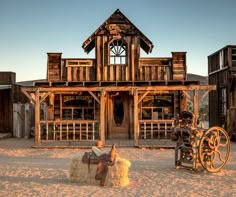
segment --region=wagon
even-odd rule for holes
[[[198,171],[202,168],[210,172],[216,172],[220,171],[227,162],[229,158],[230,152],[230,139],[227,133],[223,128],[216,126],[206,129],[202,128],[198,128],[194,125],[197,125],[196,121],[197,121],[193,114],[184,110],[179,116],[175,118],[175,125],[172,129],[172,139],[177,140],[175,150],[175,165],[176,169],[183,167],[188,168],[194,171]]]

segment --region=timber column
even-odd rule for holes
[[[39,93],[39,89],[38,87],[35,91],[35,143],[36,145],[40,145],[40,102]]]
[[[194,126],[196,129],[197,125],[197,121],[199,117],[198,104],[198,90],[194,90],[193,105],[194,105],[193,108],[193,112],[195,117]]]
[[[134,89],[134,122],[133,120],[134,124],[134,146],[138,146],[138,139],[139,135],[138,131],[139,133],[138,129],[139,127],[138,123],[139,125],[138,118],[138,89]]]
[[[106,103],[105,99],[106,93],[103,89],[101,92],[100,103],[100,140],[102,141],[102,145],[105,145],[105,101]]]

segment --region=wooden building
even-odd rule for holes
[[[16,74],[13,72],[0,72],[0,133],[8,133],[12,135],[13,133],[13,103],[23,102],[23,103],[28,101],[27,97],[23,94],[22,95],[21,89],[19,85],[15,84],[16,80]]]
[[[208,66],[209,84],[213,84],[217,86],[216,91],[211,92],[209,96],[209,111],[210,125],[216,125],[223,126],[230,134],[236,135],[236,45],[228,45],[208,56]]]
[[[83,49],[87,53],[94,49],[95,53],[95,59],[71,58],[66,58],[62,57],[62,53],[48,53],[47,68],[47,82],[36,82],[33,87],[21,89],[35,104],[36,143],[37,145],[43,142],[75,142],[100,140],[106,145],[109,140],[131,140],[136,147],[143,140],[153,140],[170,139],[170,130],[174,123],[173,119],[175,115],[186,109],[186,98],[190,96],[187,91],[193,91],[194,111],[195,116],[198,117],[198,91],[203,90],[209,91],[215,89],[215,86],[200,85],[198,81],[188,81],[186,78],[186,52],[172,52],[172,57],[162,57],[146,58],[140,57],[140,50],[150,53],[154,47],[152,42],[118,9],[83,43]],[[47,106],[47,115],[43,117],[40,114],[40,105],[44,102]]]

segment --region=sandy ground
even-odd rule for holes
[[[209,173],[203,172],[194,173],[185,169],[180,169],[176,170],[174,166],[174,149],[163,149],[159,150],[155,149],[118,148],[120,156],[130,160],[132,164],[129,172],[130,184],[128,187],[105,187],[90,185],[80,185],[77,183],[70,183],[69,178],[69,167],[72,156],[79,153],[83,154],[87,150],[73,149],[34,149],[30,147],[34,144],[32,140],[18,139],[8,139],[0,140],[0,196],[84,196],[141,196],[232,196],[236,196],[236,143],[232,143],[231,148],[231,155],[229,160],[223,170],[218,173]]]

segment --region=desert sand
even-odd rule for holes
[[[0,141],[0,196],[63,196],[117,196],[115,197],[123,196],[191,196],[236,196],[236,143],[232,141],[231,148],[231,156],[224,169],[217,173],[208,173],[203,171],[195,173],[185,169],[175,169],[174,164],[174,149],[148,149],[126,148],[118,148],[120,156],[131,161],[131,166],[129,172],[130,184],[126,187],[102,187],[98,185],[88,185],[69,182],[69,167],[72,157],[76,154],[82,154],[89,150],[81,149],[35,149],[30,147],[34,144],[33,139],[21,139],[9,138]]]

